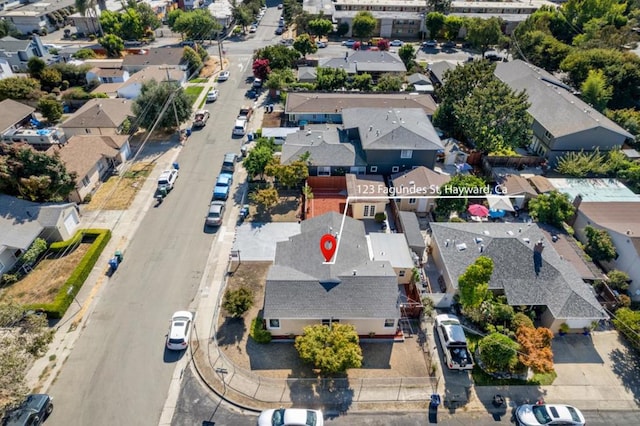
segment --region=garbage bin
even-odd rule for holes
[[[192,132],[192,128],[187,128],[186,131],[186,136],[189,137],[191,136]]]
[[[254,137],[254,134],[252,133],[248,133],[247,136],[247,141],[249,142],[253,141]]]
[[[178,162],[174,162],[172,165],[174,169],[179,170],[179,164]]]
[[[110,268],[110,270],[111,272],[115,272],[117,270],[118,266],[118,259],[114,257],[115,258],[111,258],[108,263]]]
[[[116,250],[114,255],[117,260],[118,263],[122,263],[123,259],[123,255],[121,251],[120,250]]]
[[[441,399],[439,394],[432,394],[430,399],[429,410],[429,423],[437,423],[437,415],[438,407],[441,403]]]

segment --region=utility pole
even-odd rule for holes
[[[176,122],[178,136],[178,140],[181,141],[181,136],[182,138],[179,119],[178,118],[176,106],[175,105],[174,98],[172,95],[171,100],[171,102],[173,107],[174,115]],[[166,72],[166,79],[167,83],[171,83],[171,79],[170,70],[172,70],[176,68],[172,66],[165,66],[163,67],[159,67],[159,69],[167,71]]]
[[[222,50],[223,52],[222,45],[221,32],[218,32],[217,40],[218,46],[219,57],[220,65],[220,69],[222,72],[223,68],[223,59]]]

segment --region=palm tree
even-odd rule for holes
[[[78,12],[84,17],[90,17],[91,24],[93,29],[93,33],[99,32],[100,36],[102,36],[103,32],[99,22],[98,16],[96,12],[96,6],[98,6],[101,11],[106,10],[106,0],[75,0],[75,6]],[[96,20],[98,23],[98,32],[95,26]]]

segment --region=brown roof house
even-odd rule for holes
[[[480,255],[493,259],[494,269],[488,285],[493,294],[505,295],[508,305],[538,307],[541,324],[555,332],[563,322],[571,329],[578,330],[591,326],[592,322],[608,318],[607,314],[596,299],[591,286],[583,281],[573,265],[556,251],[553,242],[547,239],[544,232],[534,223],[432,223],[431,251],[435,265],[441,273],[449,293],[458,292],[458,279]]]
[[[90,100],[60,125],[65,134],[68,138],[77,135],[102,135],[111,136],[121,134],[124,125],[127,120],[130,122],[134,116],[132,109],[132,102],[125,99],[113,99],[98,98]]]
[[[0,135],[4,134],[8,131],[17,129],[28,123],[31,118],[33,118],[33,114],[35,108],[11,99],[6,99],[0,102],[0,111],[3,111],[0,115]]]
[[[130,148],[127,135],[114,135],[110,136],[94,135],[79,135],[71,137],[65,144],[51,146],[47,152],[51,154],[57,153],[69,172],[75,172],[77,176],[75,190],[69,195],[69,199],[77,203],[83,202],[87,196],[93,192],[99,182],[106,177],[110,176],[113,170],[126,161],[130,154]]]
[[[441,174],[423,166],[419,166],[411,170],[395,174],[391,176],[391,187],[394,194],[402,197],[397,199],[398,210],[414,212],[421,216],[423,216],[435,209],[438,189],[447,183],[451,177],[445,174]]]
[[[530,199],[535,198],[538,194],[526,178],[515,174],[508,174],[504,175],[497,176],[496,182],[500,187],[500,195],[508,196],[512,206],[516,207],[520,209],[524,208]]]
[[[389,197],[387,188],[384,179],[381,175],[375,175],[353,174],[349,173],[345,175],[346,180],[347,192],[349,199],[349,204],[351,207],[352,217],[356,219],[373,219],[377,213],[385,213],[386,206],[389,202]]]
[[[67,240],[73,236],[79,227],[80,221],[76,205],[72,203],[49,203],[41,204],[13,197],[8,195],[0,194],[0,275],[10,272],[19,258],[31,245],[38,236],[50,242]]]
[[[308,123],[343,123],[342,110],[348,108],[419,108],[423,109],[427,116],[431,117],[437,108],[436,103],[430,95],[422,94],[395,93],[391,94],[338,92],[327,93],[301,92],[292,92],[287,95],[285,106],[285,113],[289,121],[297,124]]]
[[[140,50],[141,54],[131,55],[127,55],[124,59],[122,65],[122,69],[127,71],[131,74],[135,73],[149,66],[165,66],[178,68],[186,72],[188,68],[188,62],[183,59],[184,48],[180,47],[160,47]]]

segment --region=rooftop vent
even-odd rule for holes
[[[507,230],[507,234],[511,236],[514,235],[513,231],[509,230],[508,232]]]
[[[352,272],[352,275],[355,276],[357,275],[357,270],[354,269]]]
[[[467,249],[467,247],[465,243],[459,243],[461,244],[457,244],[456,247],[458,251],[463,251]]]
[[[475,240],[476,244],[482,243],[483,241],[483,239],[479,237],[476,237]]]
[[[483,233],[485,235],[490,235],[489,231],[488,230],[484,230]]]
[[[483,253],[484,249],[484,244],[481,244],[479,247],[479,252],[482,253]]]
[[[415,181],[410,181],[409,184],[411,186],[415,186]]]
[[[528,238],[523,238],[523,241],[527,244],[531,243],[530,242],[530,239]]]

